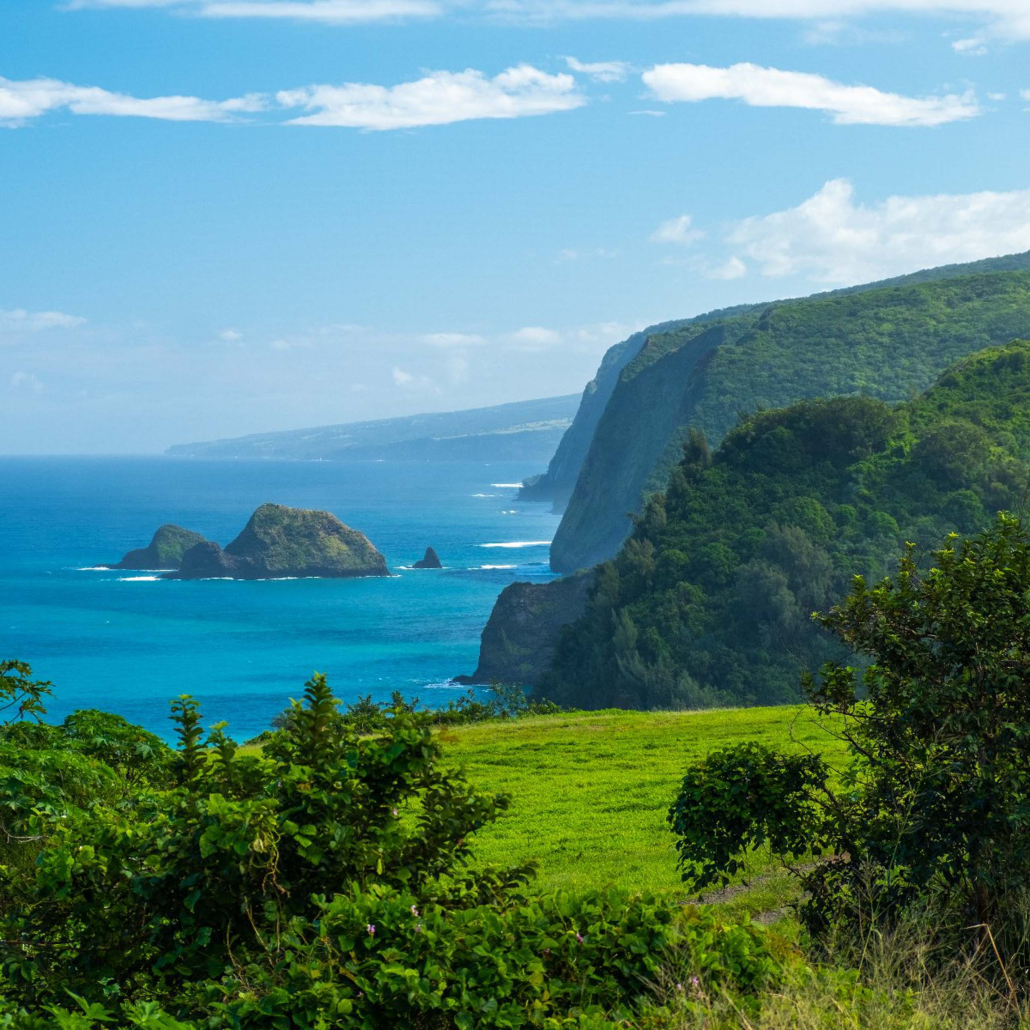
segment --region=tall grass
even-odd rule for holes
[[[909,917],[889,930],[875,924],[860,933],[841,932],[819,946],[820,963],[812,966],[801,960],[788,964],[782,984],[746,1000],[718,990],[710,991],[672,956],[654,990],[658,1006],[670,1014],[657,1022],[670,1030],[1030,1030],[1029,970],[1007,966],[989,928],[950,926],[939,910]],[[1013,924],[1005,928],[1009,937],[1027,924],[1030,906],[1019,904],[1011,914]]]

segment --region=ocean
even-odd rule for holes
[[[200,700],[205,724],[225,720],[239,742],[265,729],[315,670],[326,673],[337,696],[349,703],[365,693],[384,701],[395,689],[435,707],[462,693],[447,680],[476,666],[480,634],[498,594],[512,580],[548,580],[548,546],[559,521],[546,504],[515,502],[517,483],[540,468],[508,463],[355,463],[193,460],[165,458],[0,458],[4,496],[0,511],[0,657],[29,661],[36,677],[54,681],[47,717],[55,722],[77,708],[96,707],[118,713],[168,739],[170,699],[187,692]],[[97,563],[116,562],[131,548],[145,546],[158,525],[172,521],[226,545],[243,527],[253,509],[265,501],[330,511],[366,535],[387,556],[391,578],[260,581],[165,581],[143,572],[95,570]],[[444,570],[411,570],[428,545],[438,550]]]

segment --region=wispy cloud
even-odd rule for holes
[[[274,19],[342,26],[373,22],[435,17],[443,13],[443,5],[435,0],[70,0],[65,9],[103,8],[133,9],[162,8],[175,13],[205,18],[224,19]]]
[[[595,81],[607,83],[622,82],[627,78],[631,70],[628,63],[621,61],[593,62],[582,62],[574,57],[568,56],[564,60],[571,71],[587,75]]]
[[[462,72],[434,72],[419,80],[390,87],[350,82],[341,86],[317,85],[277,93],[277,101],[285,107],[300,108],[310,112],[291,119],[292,124],[312,126],[339,126],[375,130],[386,130],[445,124],[476,119],[503,119],[539,115],[575,109],[586,103],[586,98],[578,91],[574,78],[567,74],[549,74],[529,65],[519,65],[490,78],[473,68]]]
[[[34,312],[20,309],[0,309],[0,333],[33,333],[53,329],[67,329],[76,328],[85,324],[87,319],[57,311],[48,311]]]
[[[917,98],[882,91],[871,86],[842,84],[819,75],[768,68],[748,63],[742,63],[725,68],[691,64],[659,64],[643,74],[643,80],[656,98],[665,102],[696,102],[713,99],[738,99],[751,106],[800,108],[825,111],[838,124],[858,124],[896,126],[934,126],[974,117],[981,111],[972,94]]]
[[[199,5],[196,13],[202,17],[227,19],[256,18],[285,19],[334,25],[345,25],[416,18],[433,18],[443,13],[443,7],[432,0],[212,0]]]
[[[139,98],[90,86],[80,86],[54,79],[12,80],[0,77],[0,124],[16,127],[50,112],[65,109],[76,115],[98,115],[140,117],[172,121],[229,121],[241,113],[264,110],[266,99],[256,94],[223,101],[211,101],[192,96],[179,95]]]
[[[809,41],[835,41],[846,21],[879,14],[908,14],[962,19],[975,25],[972,35],[954,40],[953,45],[960,53],[983,53],[991,41],[1030,41],[1030,13],[1025,0],[480,0],[473,2],[454,0],[69,0],[65,8],[160,8],[178,13],[215,18],[289,19],[334,25],[433,17],[458,8],[464,13],[540,22],[594,19],[622,19],[651,20],[696,16],[791,20],[812,23],[815,29],[808,33]]]
[[[740,221],[729,230],[726,239],[730,246],[757,262],[763,275],[773,277],[804,275],[812,281],[830,284],[850,284],[883,278],[941,264],[970,261],[1030,249],[1030,190],[893,197],[868,206],[855,202],[853,185],[846,179],[833,180],[797,207]]]
[[[667,243],[683,245],[688,245],[704,237],[704,231],[693,228],[691,216],[686,214],[662,222],[649,238],[652,243]]]
[[[436,332],[425,334],[421,337],[422,341],[435,347],[446,348],[465,348],[471,346],[478,346],[486,343],[486,339],[478,334],[455,332]]]
[[[42,393],[44,388],[41,380],[34,374],[20,370],[13,373],[10,380],[11,387],[16,390],[30,392],[36,394]]]
[[[418,80],[391,86],[364,83],[326,84],[281,91],[273,98],[260,93],[219,101],[181,95],[140,98],[91,86],[80,86],[54,79],[14,80],[0,78],[0,126],[17,128],[52,111],[66,110],[76,115],[130,116],[175,121],[231,122],[244,116],[262,114],[266,119],[292,125],[349,127],[370,130],[402,129],[480,119],[509,119],[572,110],[588,102],[569,73],[549,74],[528,65],[519,65],[492,77],[472,68],[458,73],[435,71]]]

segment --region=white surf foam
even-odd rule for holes
[[[485,564],[479,567],[481,570],[507,570],[517,568],[518,566],[514,564]]]
[[[118,581],[125,582],[157,581],[162,577],[155,575],[148,575],[146,576],[118,577]]]
[[[487,498],[496,497],[499,495],[495,494],[480,493],[476,493],[470,496],[474,498]]]
[[[493,542],[476,545],[482,548],[490,548],[513,549],[532,547],[550,546],[551,541],[545,541],[540,540],[536,541]]]
[[[74,570],[79,571],[112,571],[106,566],[96,566],[92,567],[78,567]]]
[[[517,489],[521,488],[523,484],[520,482],[516,483],[491,483],[490,485],[495,488]]]

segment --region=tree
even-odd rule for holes
[[[802,910],[811,929],[824,928],[830,919],[855,915],[861,895],[887,917],[942,888],[966,924],[990,925],[1030,881],[1030,540],[1019,518],[1001,513],[990,530],[964,541],[952,534],[925,573],[919,572],[913,546],[902,559],[897,576],[869,589],[859,576],[849,597],[817,620],[840,638],[865,668],[828,662],[819,678],[805,677],[809,697],[828,728],[843,737],[853,761],[839,778],[814,755],[779,755],[751,743],[717,752],[688,772],[668,819],[677,834],[683,878],[697,887],[728,879],[746,849],[767,842],[789,864],[811,851],[828,856],[800,876],[811,898]]]

